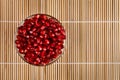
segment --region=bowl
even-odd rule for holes
[[[40,66],[45,66],[50,64],[56,61],[60,58],[63,53],[64,45],[66,37],[65,30],[61,23],[55,18],[47,14],[34,14],[28,17],[20,23],[17,29],[17,31],[15,35],[15,42],[18,55],[26,62],[33,65]]]

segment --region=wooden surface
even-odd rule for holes
[[[119,12],[120,6],[120,1],[118,0],[0,0],[0,80],[120,80],[120,25],[119,20],[120,22],[120,15],[119,17],[120,11]],[[17,55],[15,46],[14,41],[15,33],[20,22],[30,15],[36,13],[45,13],[53,16],[60,20],[66,30],[67,36],[66,44],[64,54],[57,62],[51,65],[44,67],[38,67],[30,65],[26,63]]]

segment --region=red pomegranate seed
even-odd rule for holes
[[[50,18],[49,21],[51,23],[55,23],[56,21],[55,22],[54,18]]]
[[[53,28],[56,28],[56,25],[52,23],[50,26]]]
[[[40,32],[42,36],[43,35],[47,32],[45,31],[42,31]]]
[[[53,55],[56,53],[52,51],[48,54]]]
[[[50,54],[49,54],[45,57],[50,58]]]
[[[40,55],[40,52],[36,52],[38,51],[34,52],[38,55]]]
[[[53,51],[53,48],[49,48],[50,51]]]
[[[53,41],[57,41],[57,39],[56,38],[52,38]]]
[[[36,27],[40,27],[41,25],[41,23],[40,25],[38,21],[39,20],[35,21],[35,25]]]
[[[40,19],[40,15],[37,14],[37,15],[34,16],[38,19],[39,17]]]
[[[48,44],[47,45],[51,42],[50,41],[46,39],[44,42],[44,44]]]
[[[27,30],[30,31],[31,29],[31,25],[27,25]]]
[[[21,34],[22,33],[22,29],[20,28],[19,27],[18,33]]]
[[[46,26],[42,25],[40,29],[43,30],[44,30]]]
[[[48,34],[51,36],[49,37],[53,37],[51,38],[55,37],[55,34],[53,33]]]
[[[38,50],[41,51],[42,49],[42,47],[40,46],[38,46]]]
[[[42,35],[40,35],[41,40],[43,38],[45,37]]]
[[[63,47],[63,45],[58,45],[57,44],[56,49],[62,49]]]
[[[27,50],[28,50],[33,46],[29,44],[28,44],[27,46]]]
[[[57,52],[56,54],[53,54],[52,56],[53,58],[57,58],[58,56]]]
[[[57,32],[59,30],[56,28],[55,27],[54,32]]]
[[[65,35],[65,31],[63,30],[61,30],[62,35]]]
[[[43,51],[46,51],[48,49],[44,46],[42,47]]]
[[[44,34],[44,37],[45,39],[48,38],[48,34]]]
[[[51,47],[55,47],[56,43],[51,43],[50,47],[51,45]]]
[[[23,29],[22,32],[24,34],[26,34],[26,29]]]
[[[31,36],[27,35],[26,34],[26,38],[29,38]]]
[[[40,43],[41,41],[41,39],[39,38],[37,38],[37,43]]]
[[[50,26],[49,22],[45,22],[45,26],[48,26],[46,27]]]
[[[51,61],[49,59],[44,59],[44,61],[43,62],[45,66],[47,64]]]
[[[37,30],[35,27],[32,29],[33,32]]]
[[[40,61],[40,58],[36,58],[36,61],[40,63],[41,59]]]
[[[35,61],[33,64],[35,65],[39,65],[39,62]]]
[[[34,33],[32,32],[34,31],[29,31],[30,34]]]
[[[40,55],[40,57],[45,58],[45,51],[42,51]]]
[[[18,49],[19,48],[22,46],[20,44],[16,44]]]
[[[17,35],[17,40],[21,40],[23,38],[19,35]]]
[[[65,43],[62,41],[57,43],[59,45],[63,45]]]
[[[23,49],[19,49],[20,54],[21,53],[24,53],[24,50]]]
[[[25,53],[29,50],[25,49],[24,52]]]
[[[37,36],[39,34],[35,32],[31,33],[34,35],[32,36]]]
[[[47,20],[47,16],[43,14],[39,17],[45,20]]]
[[[39,45],[35,42],[33,46],[35,46],[35,47]]]
[[[15,43],[18,44],[21,42],[19,40],[15,40]]]

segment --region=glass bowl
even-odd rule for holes
[[[20,23],[17,29],[17,31],[15,37],[15,42],[17,50],[18,55],[26,62],[33,65],[40,66],[45,66],[50,64],[58,60],[63,54],[63,50],[65,45],[64,45],[66,37],[65,31],[61,23],[55,18],[49,15],[45,14],[34,14],[28,17]]]

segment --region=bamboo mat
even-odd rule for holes
[[[120,1],[118,0],[0,0],[0,80],[120,80],[120,27],[119,21],[120,19],[120,15],[119,17],[120,11],[119,12],[120,6]],[[19,23],[23,20],[30,15],[37,13],[45,13],[53,16],[60,20],[64,27],[65,27],[67,35],[66,44],[64,54],[58,61],[51,65],[44,67],[38,67],[30,65],[26,63],[17,55],[16,50],[14,43],[14,36],[17,29]]]

